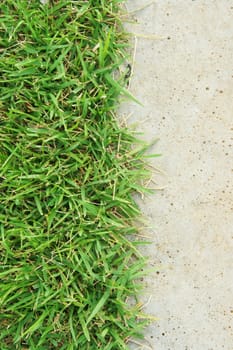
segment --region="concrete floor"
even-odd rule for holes
[[[148,219],[150,228],[145,230],[146,235],[150,231],[151,246],[143,251],[149,256],[154,270],[146,280],[147,287],[142,300],[147,303],[145,309],[160,319],[146,330],[146,341],[143,346],[133,345],[133,349],[174,350],[233,350],[233,180],[233,13],[233,2],[228,0],[158,0],[146,8],[132,13],[139,23],[128,25],[131,31],[138,34],[133,77],[131,81],[130,90],[138,99],[144,103],[144,107],[127,102],[122,107],[120,112],[128,117],[129,123],[137,123],[137,129],[144,132],[144,138],[150,140],[159,136],[160,140],[153,150],[163,154],[161,158],[152,160],[153,165],[162,169],[167,175],[157,177],[159,185],[167,184],[165,189],[140,202],[142,210]],[[147,4],[151,0],[128,0],[128,11],[133,11]],[[156,40],[151,34],[158,36]],[[150,38],[143,37],[149,34]]]

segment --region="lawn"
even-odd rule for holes
[[[135,221],[141,214],[133,196],[135,192],[149,192],[143,186],[143,182],[149,175],[144,159],[145,145],[138,141],[133,132],[118,123],[116,113],[121,96],[129,96],[123,65],[127,56],[128,39],[122,27],[120,12],[122,7],[119,0],[71,0],[50,1],[48,5],[41,5],[39,0],[1,0],[0,11],[0,338],[1,350],[46,350],[50,349],[69,350],[110,350],[127,349],[130,339],[139,336],[142,329],[148,321],[142,313],[137,298],[140,292],[139,278],[144,274],[143,269],[145,261],[138,252],[137,227]]]

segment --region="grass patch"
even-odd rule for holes
[[[137,297],[139,288],[137,281],[145,262],[137,252],[137,242],[128,238],[138,232],[133,221],[140,216],[140,212],[132,196],[134,192],[146,191],[140,182],[149,175],[142,160],[145,148],[139,144],[132,148],[139,141],[125,128],[120,128],[114,116],[120,95],[123,91],[124,81],[119,69],[126,56],[127,41],[119,17],[119,0],[52,1],[47,5],[40,5],[40,1],[16,0],[2,0],[0,14],[0,229],[0,338],[1,350],[12,349],[111,350],[126,349],[130,337],[140,336],[142,327],[147,323],[142,314],[136,300],[132,307],[127,300]]]

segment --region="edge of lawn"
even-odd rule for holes
[[[122,72],[122,65],[126,60],[129,42],[121,21],[121,1],[116,0],[64,1],[54,1],[41,5],[39,1],[17,0],[2,0],[0,14],[1,49],[0,54],[0,188],[0,334],[1,350],[16,349],[106,350],[127,349],[131,339],[136,337],[143,338],[142,331],[151,318],[143,313],[138,298],[143,286],[139,280],[145,273],[146,260],[138,251],[137,222],[142,215],[134,198],[133,193],[152,193],[144,184],[151,175],[144,155],[149,146],[139,140],[128,128],[120,126],[116,117],[121,95],[132,98],[126,87],[127,72]]]

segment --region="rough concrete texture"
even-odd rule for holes
[[[233,2],[228,0],[172,0],[158,0],[153,4],[132,14],[139,23],[128,25],[130,31],[142,35],[157,35],[159,39],[138,37],[135,56],[134,73],[129,90],[143,103],[144,107],[129,102],[122,106],[121,113],[127,114],[130,123],[137,123],[138,130],[143,131],[146,139],[150,140],[156,137],[160,139],[153,151],[161,152],[163,156],[152,161],[153,165],[164,170],[167,175],[159,178],[158,183],[166,183],[166,188],[140,202],[142,210],[149,219],[152,244],[143,252],[149,255],[154,270],[146,280],[147,286],[143,299],[147,304],[144,309],[160,319],[146,330],[146,341],[143,347],[136,345],[132,348],[160,350],[233,350],[233,201],[232,197],[233,187],[232,177],[233,173],[233,8]],[[149,0],[129,0],[127,6],[129,11],[134,11],[147,4]]]

